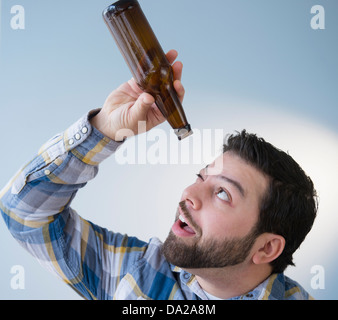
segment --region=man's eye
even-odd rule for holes
[[[218,198],[224,201],[230,202],[231,200],[230,196],[229,195],[225,190],[222,189],[218,191],[216,195]]]
[[[201,174],[196,174],[197,177],[203,181],[204,181],[204,180]]]

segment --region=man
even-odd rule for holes
[[[292,264],[292,255],[311,229],[317,210],[315,190],[311,181],[292,158],[263,140],[243,131],[226,139],[223,155],[198,173],[196,182],[184,190],[176,215],[176,219],[164,245],[156,238],[147,243],[135,238],[111,232],[81,218],[70,206],[76,192],[97,174],[99,164],[114,152],[125,138],[125,133],[132,131],[136,133],[139,121],[146,121],[148,130],[163,122],[164,118],[154,104],[153,97],[139,89],[132,79],[114,91],[107,99],[102,109],[91,112],[61,134],[54,137],[42,147],[37,157],[24,167],[2,191],[0,206],[3,217],[10,231],[16,239],[44,265],[87,299],[307,299],[311,298],[303,288],[283,274],[286,267]],[[176,61],[173,65],[175,80],[174,85],[180,99],[184,97],[184,89],[180,81],[183,65]],[[177,52],[172,50],[166,55],[172,64],[177,57]]]

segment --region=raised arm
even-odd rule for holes
[[[116,134],[123,129],[133,130],[137,134],[136,128],[138,121],[147,121],[148,130],[165,120],[153,103],[153,97],[141,92],[132,79],[120,87],[109,96],[102,109],[90,112],[61,134],[56,135],[43,146],[36,157],[21,169],[0,193],[0,210],[8,228],[16,240],[53,273],[57,275],[87,299],[111,299],[119,282],[133,263],[143,255],[147,248],[147,244],[137,239],[110,232],[83,219],[71,208],[71,203],[78,190],[85,186],[87,182],[95,177],[100,163],[116,151],[121,142],[115,142]],[[176,70],[176,88],[183,99],[184,90],[179,80],[183,66],[177,62],[174,66]],[[172,51],[167,54],[172,62],[176,57],[176,52]]]

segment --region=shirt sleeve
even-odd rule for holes
[[[21,169],[0,193],[0,210],[9,230],[16,240],[37,259],[42,265],[61,278],[81,295],[88,299],[111,299],[122,277],[126,274],[128,269],[146,250],[146,243],[130,237],[109,231],[81,218],[71,207],[71,203],[78,190],[85,186],[87,182],[95,177],[100,163],[115,152],[120,144],[104,136],[90,124],[89,119],[97,110],[86,115],[62,133],[55,136],[42,146],[36,157]]]

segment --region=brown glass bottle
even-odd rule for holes
[[[193,133],[187,121],[182,105],[173,86],[173,73],[172,68],[166,57],[164,52],[155,35],[137,0],[120,0],[111,5],[103,11],[103,17],[130,69],[135,80],[142,90],[150,94],[154,97],[157,106],[174,130],[180,141],[181,140]]]

